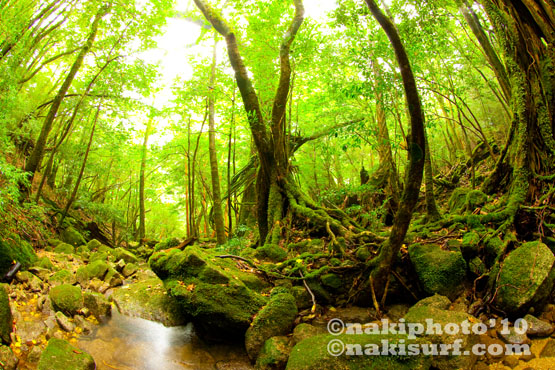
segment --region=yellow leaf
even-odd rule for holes
[[[316,305],[314,304],[313,303],[311,310],[312,313],[314,313],[316,309]]]

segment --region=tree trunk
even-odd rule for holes
[[[211,174],[211,179],[213,198],[213,214],[216,234],[217,244],[220,245],[225,244],[226,238],[225,228],[221,202],[220,181],[216,149],[215,134],[215,97],[214,99],[215,89],[216,61],[217,59],[216,50],[217,44],[216,35],[214,35],[213,58],[210,72],[208,104],[209,106],[209,154]]]
[[[139,241],[141,245],[145,242],[146,232],[146,220],[145,197],[145,179],[146,161],[148,149],[148,139],[151,132],[152,126],[152,118],[150,118],[146,126],[142,148],[139,181]]]
[[[107,13],[109,8],[102,7],[95,16],[91,26],[91,29],[86,41],[78,55],[51,105],[42,127],[39,137],[25,167],[25,171],[29,173],[31,184],[35,173],[39,167],[44,153],[45,145],[63,98],[71,86],[72,82],[83,63],[85,56],[91,48],[97,33],[100,21]],[[27,196],[30,189],[22,187],[23,193]]]
[[[436,204],[434,191],[433,176],[431,157],[431,153],[428,139],[426,131],[425,133],[426,137],[425,138],[426,145],[424,169],[425,175],[424,182],[425,180],[425,197],[427,217],[427,221],[430,222],[436,221],[441,218],[441,216]]]
[[[372,284],[377,295],[382,296],[393,263],[406,235],[412,216],[413,210],[417,202],[423,175],[425,151],[424,117],[419,95],[408,57],[395,26],[390,19],[381,12],[374,0],[365,0],[372,14],[384,30],[392,45],[399,65],[407,102],[411,126],[411,134],[407,138],[409,162],[405,177],[405,185],[398,210],[396,214],[389,238],[382,245],[378,256],[369,263],[374,268],[371,274]]]

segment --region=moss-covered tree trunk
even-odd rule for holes
[[[396,214],[389,238],[382,245],[378,256],[371,261],[370,265],[373,269],[371,273],[372,283],[376,295],[382,295],[393,263],[406,235],[412,216],[413,210],[417,202],[423,175],[425,147],[424,118],[421,103],[413,73],[405,50],[396,27],[388,17],[384,15],[377,5],[374,0],[365,0],[372,14],[384,30],[392,45],[399,65],[407,102],[411,127],[411,133],[407,138],[409,162],[405,177],[405,185],[398,210]]]

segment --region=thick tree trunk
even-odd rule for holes
[[[226,243],[226,236],[223,216],[221,203],[220,180],[218,168],[218,164],[215,139],[215,102],[214,95],[215,91],[216,57],[216,51],[217,43],[215,34],[214,38],[213,53],[213,59],[210,72],[208,104],[209,106],[209,154],[211,173],[211,179],[213,198],[213,213],[217,242],[218,246]]]
[[[393,263],[406,235],[412,216],[413,210],[417,202],[423,175],[425,151],[424,117],[419,95],[408,57],[395,26],[390,19],[381,12],[374,0],[365,0],[372,14],[384,30],[392,45],[400,68],[410,117],[411,133],[407,139],[409,162],[405,177],[405,185],[398,210],[396,214],[389,238],[381,247],[379,255],[370,262],[374,268],[371,274],[372,284],[377,295],[382,295]]]
[[[29,172],[31,184],[35,173],[39,167],[43,156],[47,139],[60,106],[63,99],[70,87],[74,78],[81,67],[85,57],[91,48],[93,44],[98,31],[99,24],[102,17],[106,15],[108,10],[106,7],[102,7],[95,16],[91,26],[91,29],[86,41],[73,64],[61,87],[58,91],[43,124],[39,137],[25,167],[25,171]],[[29,189],[23,187],[24,194],[28,195]]]

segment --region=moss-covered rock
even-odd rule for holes
[[[12,331],[12,326],[13,322],[12,319],[12,315],[9,303],[9,299],[6,285],[1,283],[0,288],[0,337],[1,343],[10,344],[11,342],[10,334]]]
[[[549,248],[544,244],[538,241],[525,243],[510,253],[504,260],[499,273],[499,278],[496,282],[497,292],[494,303],[498,308],[512,317],[522,315],[526,313],[530,307],[540,308],[545,301],[550,295],[553,289],[555,278],[555,257]],[[491,279],[495,279],[496,275],[491,275]]]
[[[451,213],[462,213],[465,209],[466,197],[469,191],[468,189],[458,187],[452,193],[448,202],[448,208]]]
[[[64,254],[73,254],[75,251],[75,247],[67,243],[63,243],[63,242],[59,244],[54,248],[54,252]]]
[[[468,262],[468,269],[471,274],[475,277],[478,277],[484,275],[487,271],[487,269],[483,261],[478,257],[475,257],[469,261]]]
[[[465,321],[469,326],[479,321],[466,313],[458,311],[452,311],[445,309],[449,301],[447,298],[436,295],[428,298],[419,302],[409,309],[404,318],[407,324],[421,324],[426,332],[421,336],[426,340],[435,344],[452,344],[456,341],[461,344],[460,352],[468,351],[469,355],[463,355],[433,356],[432,363],[434,367],[441,370],[462,369],[471,369],[477,358],[471,351],[473,345],[479,341],[478,335],[474,334],[472,330],[468,329],[468,334],[461,329]],[[447,324],[456,325],[459,330],[456,332],[446,331]],[[435,330],[436,325],[441,330]]]
[[[464,234],[461,246],[461,252],[466,261],[470,261],[471,260],[478,255],[479,249],[479,245],[481,238],[478,233],[474,231],[471,231]]]
[[[170,237],[165,239],[154,246],[154,251],[157,252],[163,250],[169,249],[175,247],[176,247],[180,244],[180,240],[174,237]]]
[[[15,261],[21,263],[23,268],[26,268],[32,265],[37,259],[36,255],[31,245],[27,241],[23,240],[16,234],[11,234],[5,238],[0,235],[0,275],[4,275],[10,268]]]
[[[90,254],[89,259],[89,263],[91,263],[98,260],[101,261],[114,261],[115,259],[115,257],[110,254],[106,252],[102,252],[98,251]]]
[[[42,257],[38,259],[37,259],[33,265],[33,266],[46,269],[49,270],[53,270],[56,268],[55,267],[51,260],[47,257]]]
[[[37,370],[96,370],[96,365],[94,359],[87,353],[72,346],[65,340],[55,338],[51,338],[48,342],[46,349],[42,352]]]
[[[67,270],[63,269],[56,272],[48,277],[48,282],[51,286],[55,286],[63,284],[67,284],[71,285],[75,283],[76,279],[73,273],[72,273]]]
[[[367,247],[360,247],[356,249],[355,255],[358,260],[363,262],[369,259],[372,255],[370,251]]]
[[[320,277],[321,280],[323,285],[334,290],[338,290],[343,286],[343,282],[341,278],[336,274],[332,273],[327,273],[329,274],[325,274]]]
[[[195,324],[202,334],[207,335],[211,334],[223,338],[234,338],[242,336],[250,325],[251,319],[266,302],[266,298],[248,286],[253,287],[252,280],[256,275],[238,270],[235,260],[216,258],[217,251],[202,249],[196,246],[191,246],[182,251],[175,249],[165,252],[158,252],[153,254],[149,261],[152,269],[163,281],[170,295],[176,299],[185,313],[192,317]],[[216,276],[218,282],[212,281]]]
[[[95,239],[91,239],[86,245],[87,249],[90,251],[97,249],[102,243]]]
[[[310,294],[305,290],[307,289],[303,287],[305,286],[293,286],[291,289],[291,294],[294,296],[298,309],[301,310],[311,307],[313,303],[312,302]]]
[[[317,335],[324,333],[320,329],[310,324],[306,323],[299,323],[294,329],[292,335],[292,339],[294,344],[298,343],[304,340]]]
[[[160,279],[155,277],[127,285],[129,289],[116,289],[112,295],[112,298],[120,312],[125,315],[140,317],[148,320],[160,322],[166,326],[173,326],[182,325],[187,322],[187,318],[176,300],[168,295]]]
[[[380,334],[370,335],[355,335],[343,334],[339,335],[321,334],[306,339],[295,345],[291,351],[287,364],[286,370],[380,370],[384,369],[397,370],[425,370],[431,367],[431,358],[423,355],[414,356],[404,355],[381,355],[383,340],[391,345],[401,343],[408,345],[412,344],[419,345],[428,342],[419,338],[411,339],[403,335],[384,335]]]
[[[258,247],[255,252],[255,257],[259,259],[263,259],[271,261],[278,262],[284,261],[287,257],[287,252],[276,244],[265,244],[265,245]]]
[[[414,244],[409,247],[409,257],[414,267],[419,280],[425,292],[429,294],[433,294],[438,293],[453,298],[462,291],[462,284],[466,275],[466,263],[460,252],[442,250],[438,245],[426,244],[427,245]]]
[[[91,279],[95,278],[103,280],[109,269],[110,268],[106,262],[102,260],[95,260],[84,266],[80,267],[76,272],[75,276],[77,281],[82,286],[86,286]]]
[[[298,313],[295,298],[289,293],[272,294],[272,295],[267,305],[262,308],[257,314],[252,324],[245,333],[245,345],[247,352],[252,361],[256,359],[265,341],[274,336],[287,335],[292,328],[297,314]]]
[[[75,247],[79,246],[84,245],[86,244],[86,240],[84,238],[74,227],[70,226],[65,229],[61,232],[60,237],[62,241]]]
[[[258,370],[280,370],[285,368],[291,349],[288,338],[284,336],[276,336],[265,341],[256,360],[255,368]]]
[[[136,263],[140,260],[133,253],[124,249],[120,247],[113,249],[111,253],[115,258],[116,261],[122,259],[127,263]]]
[[[480,190],[472,190],[467,193],[465,200],[465,203],[466,211],[471,212],[473,212],[476,208],[481,207],[487,202],[487,195]]]
[[[92,292],[83,292],[83,299],[84,305],[96,318],[106,317],[111,315],[111,305],[103,295],[98,293]]]
[[[502,255],[504,251],[505,245],[503,241],[497,236],[486,239],[484,245],[484,262],[486,263],[487,267],[491,267]]]
[[[63,284],[58,286],[54,287],[50,290],[49,295],[53,307],[55,311],[62,311],[64,314],[72,316],[78,312],[83,306],[83,296],[80,288],[79,287],[66,284]]]

